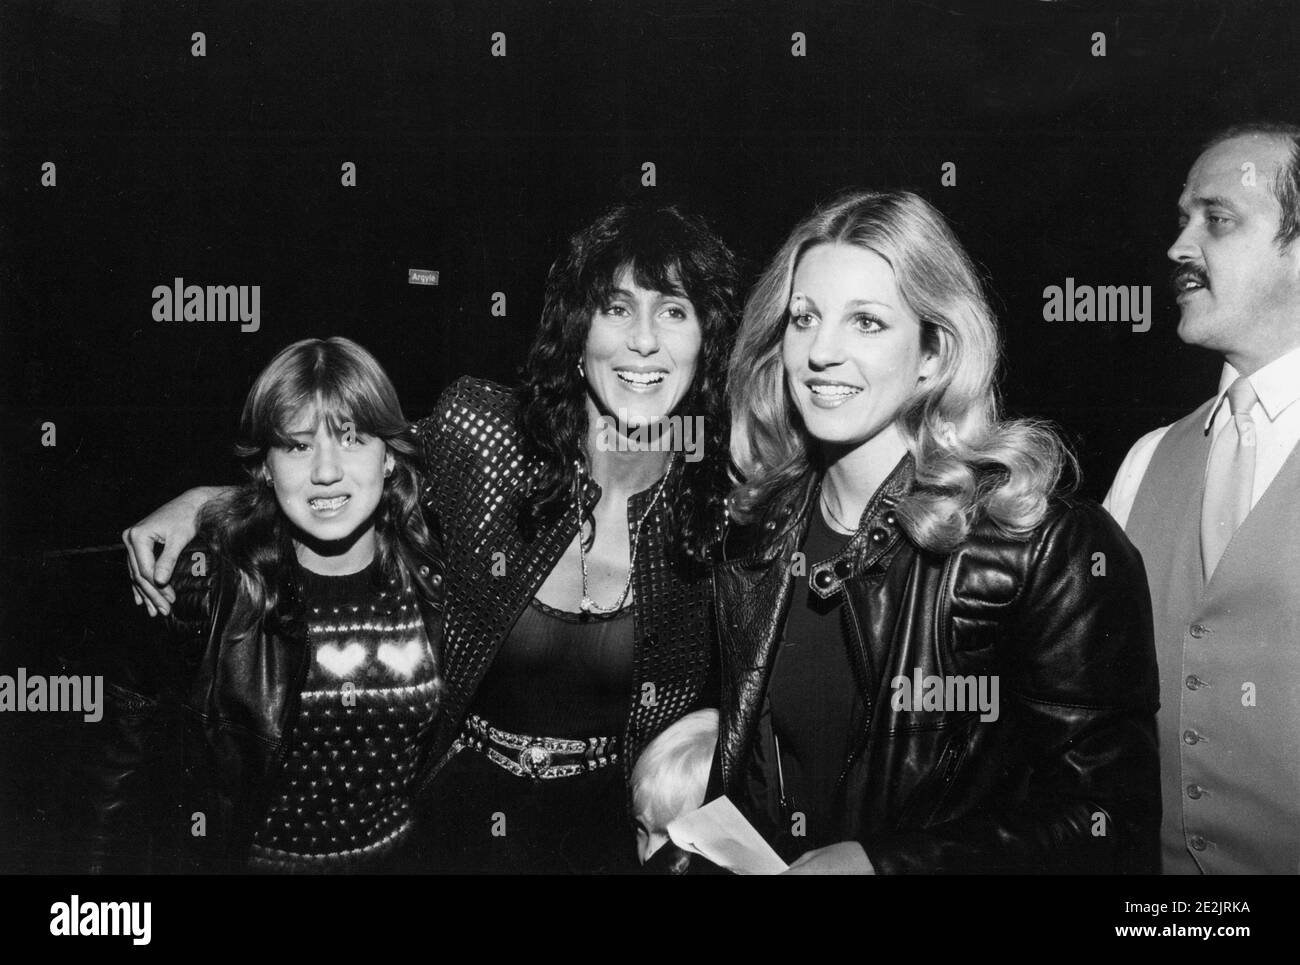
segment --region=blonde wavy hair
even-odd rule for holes
[[[904,531],[920,548],[946,553],[966,539],[972,527],[985,519],[1008,537],[1023,538],[1044,519],[1049,499],[1059,488],[1065,468],[1077,479],[1076,459],[1049,424],[1038,420],[1002,420],[996,384],[1000,347],[997,325],[974,266],[941,214],[922,198],[908,191],[850,193],[816,210],[792,231],[750,294],[730,367],[731,448],[735,486],[728,501],[732,516],[742,523],[761,517],[776,498],[820,470],[818,455],[787,391],[781,352],[796,266],[804,252],[820,244],[855,244],[880,256],[893,268],[903,300],[921,321],[923,349],[937,357],[937,372],[919,384],[897,415],[896,424],[915,462],[915,485],[895,509]]]

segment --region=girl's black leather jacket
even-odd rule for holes
[[[151,620],[135,615],[145,625],[100,648],[93,669],[105,676],[106,713],[87,749],[85,763],[89,788],[88,870],[99,872],[243,871],[253,836],[265,816],[272,785],[290,738],[308,668],[306,626],[293,581],[281,586],[281,607],[253,638],[236,642],[227,631],[237,578],[204,543],[195,541],[182,552],[172,583],[177,598],[168,617]],[[426,556],[419,562],[415,594],[431,644],[437,653],[442,611],[442,563]]]

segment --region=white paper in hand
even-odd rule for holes
[[[721,867],[737,874],[779,874],[788,867],[727,797],[723,796],[671,822],[666,829],[671,840],[683,850],[698,854]]]

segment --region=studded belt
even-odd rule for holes
[[[516,776],[537,779],[553,779],[573,776],[602,768],[619,762],[619,739],[615,737],[600,737],[581,739],[566,739],[515,734],[492,726],[480,717],[471,714],[467,718],[452,749],[475,749],[494,763]]]

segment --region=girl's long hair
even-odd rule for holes
[[[235,451],[249,479],[225,498],[210,503],[201,517],[200,534],[239,576],[239,590],[228,628],[237,639],[247,639],[267,621],[281,617],[281,588],[295,586],[297,563],[291,525],[279,507],[264,464],[270,447],[294,444],[286,432],[305,409],[340,437],[349,431],[382,439],[395,459],[374,517],[381,590],[394,587],[424,592],[412,575],[431,551],[431,538],[418,498],[422,484],[416,449],[391,380],[369,351],[344,337],[300,340],[281,351],[258,376],[247,397],[241,415]]]
[[[893,268],[902,297],[921,321],[923,348],[938,357],[937,373],[920,383],[897,417],[897,426],[915,461],[915,485],[896,510],[901,524],[917,546],[946,553],[963,541],[977,522],[988,519],[1003,534],[1021,538],[1044,519],[1049,497],[1059,488],[1063,470],[1076,468],[1074,457],[1049,425],[1037,420],[1002,420],[995,380],[1001,350],[997,326],[975,268],[941,214],[919,196],[905,191],[851,193],[815,211],[793,230],[749,296],[731,366],[732,450],[737,482],[730,499],[731,512],[742,523],[761,516],[774,498],[805,482],[819,468],[815,447],[798,417],[787,390],[782,354],[795,268],[802,254],[817,244],[855,244],[880,256]]]
[[[727,363],[735,330],[738,275],[736,257],[704,220],[673,205],[623,204],[611,208],[571,238],[564,254],[554,263],[548,275],[541,324],[528,355],[519,393],[519,420],[525,448],[540,467],[519,524],[525,538],[572,507],[579,465],[585,463],[588,422],[586,405],[587,383],[578,370],[594,313],[608,303],[623,271],[628,270],[641,288],[686,296],[694,304],[702,329],[702,344],[693,380],[675,414],[703,418],[702,459],[686,463],[664,499],[676,538],[673,557],[681,562],[706,560],[720,533],[727,489],[728,429],[725,390]]]

